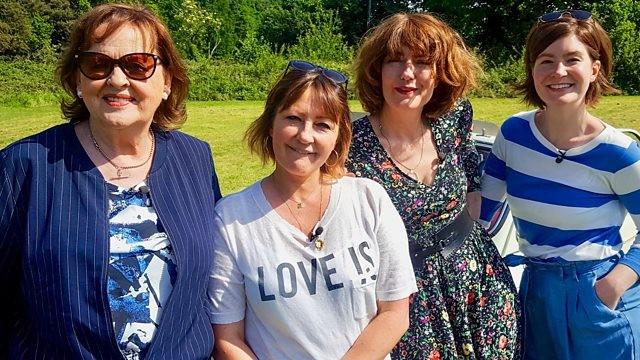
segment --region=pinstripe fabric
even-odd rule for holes
[[[4,289],[0,302],[0,358],[31,359],[113,359],[122,358],[116,344],[106,290],[108,246],[107,189],[104,180],[82,148],[74,133],[72,125],[64,124],[15,143],[0,151],[0,283]],[[207,359],[212,349],[212,332],[205,308],[207,279],[212,257],[212,221],[214,204],[220,194],[209,147],[205,143],[178,132],[169,132],[156,135],[156,152],[148,181],[153,203],[176,252],[178,276],[157,332],[149,350],[148,359]]]

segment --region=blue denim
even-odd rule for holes
[[[615,256],[606,260],[569,262],[544,262],[520,257],[508,259],[511,264],[523,263],[526,265],[520,285],[520,299],[524,310],[523,359],[560,359],[599,360],[608,359],[640,360],[640,280],[624,293],[616,309],[612,310],[605,306],[597,296],[594,289],[595,282],[606,275],[618,262],[619,257]]]

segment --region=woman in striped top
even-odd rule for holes
[[[627,212],[640,228],[640,149],[638,144],[590,113],[588,107],[594,105],[602,93],[616,92],[608,80],[612,69],[612,47],[608,35],[588,12],[579,9],[542,15],[529,33],[525,53],[526,79],[521,87],[525,100],[539,109],[514,115],[503,124],[487,161],[482,186],[483,197],[481,219],[488,222],[499,203],[506,198],[513,213],[523,257],[511,255],[507,258],[510,265],[526,264],[520,287],[520,294],[525,313],[524,359],[627,359],[640,358],[640,236],[636,238],[627,254],[622,252],[623,244],[619,231]]]

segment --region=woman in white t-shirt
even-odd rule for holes
[[[350,143],[351,129],[346,89],[347,79],[343,74],[302,61],[290,61],[282,77],[270,92],[263,113],[248,129],[246,136],[250,149],[266,162],[273,161],[276,167],[272,174],[240,192],[226,197],[216,207],[216,247],[209,286],[216,359],[326,359],[385,358],[408,327],[408,297],[417,290],[408,252],[407,237],[402,221],[383,188],[371,180],[342,177]]]

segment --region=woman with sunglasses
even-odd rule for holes
[[[58,68],[57,77],[72,98],[62,103],[63,113],[70,123],[57,126],[12,144],[0,152],[0,279],[5,291],[0,321],[0,358],[25,359],[41,358],[172,359],[184,358],[201,359],[209,357],[213,347],[211,327],[205,307],[207,276],[211,266],[214,203],[220,195],[209,146],[203,142],[173,130],[184,122],[188,81],[185,68],[164,25],[148,9],[118,5],[102,5],[93,9],[77,22],[73,30],[69,47]]]
[[[482,219],[488,222],[499,202],[506,200],[510,206],[518,232],[520,249],[524,256],[507,256],[510,265],[526,265],[519,289],[524,310],[524,357],[530,359],[640,359],[640,236],[625,255],[619,230],[628,210],[636,226],[640,229],[640,148],[637,143],[590,113],[588,107],[595,105],[602,93],[617,92],[609,81],[612,69],[612,46],[608,35],[590,13],[579,9],[542,15],[528,35],[524,57],[526,78],[520,88],[526,102],[539,108],[513,115],[502,125],[486,164],[482,188]]]
[[[292,61],[282,77],[270,91],[262,115],[252,123],[246,134],[248,145],[265,162],[272,161],[276,164],[273,173],[239,193],[225,197],[216,207],[215,225],[217,229],[214,259],[209,288],[212,307],[211,313],[215,337],[215,359],[385,359],[408,325],[408,296],[417,289],[409,260],[406,234],[401,220],[383,189],[371,180],[342,177],[351,134],[345,75],[302,61]]]
[[[452,359],[456,358],[501,359],[517,358],[519,354],[518,321],[519,312],[514,283],[492,240],[470,214],[479,212],[479,189],[478,156],[471,138],[472,109],[468,101],[460,99],[474,83],[475,59],[465,48],[460,36],[445,23],[428,14],[397,14],[385,20],[370,32],[361,45],[356,62],[356,88],[361,102],[370,115],[355,121],[353,138],[347,166],[356,176],[373,179],[384,186],[403,219],[409,237],[410,251],[419,291],[411,298],[409,329],[393,352],[395,359]]]

